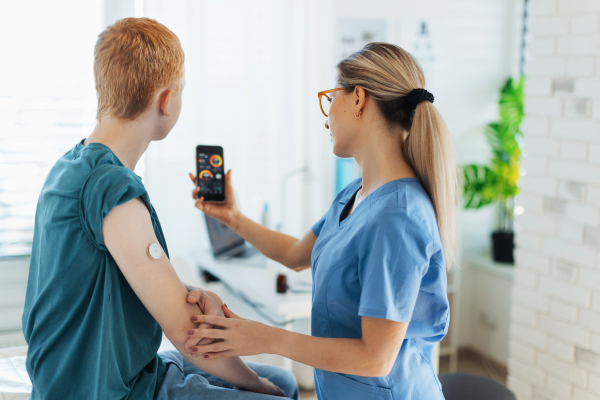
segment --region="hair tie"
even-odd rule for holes
[[[406,96],[405,103],[410,110],[414,111],[419,103],[424,101],[428,101],[432,103],[434,102],[434,96],[429,92],[425,89],[421,88],[417,88],[410,91]]]

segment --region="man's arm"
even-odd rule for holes
[[[147,253],[148,246],[153,243],[159,244],[154,232],[149,212],[146,206],[139,197],[112,209],[103,221],[102,232],[105,244],[133,290],[161,327],[167,337],[186,359],[199,368],[243,389],[262,392],[265,388],[265,382],[261,379],[237,357],[215,360],[207,360],[201,357],[194,357],[184,352],[184,345],[188,337],[188,331],[198,326],[189,319],[198,313],[198,306],[186,301],[187,291],[164,252],[158,260],[151,259]]]

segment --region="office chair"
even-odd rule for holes
[[[449,373],[438,376],[442,387],[442,391],[446,400],[516,400],[515,395],[506,387],[500,383],[492,379],[483,376],[465,373]]]

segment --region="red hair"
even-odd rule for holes
[[[119,118],[132,120],[144,112],[150,104],[156,91],[161,88],[170,86],[183,76],[184,53],[179,40],[175,34],[163,25],[149,18],[124,18],[107,27],[99,36],[94,49],[94,77],[98,101],[97,116],[98,121],[106,114]]]

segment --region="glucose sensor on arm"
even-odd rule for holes
[[[160,245],[156,243],[151,243],[153,244],[150,244],[147,250],[147,253],[150,258],[154,260],[158,260],[161,258],[162,254],[162,249]]]

